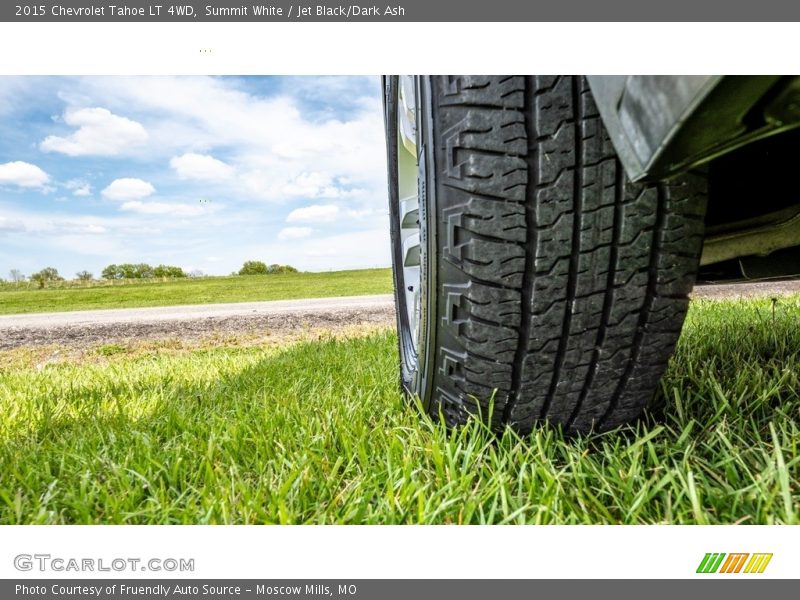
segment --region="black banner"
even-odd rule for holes
[[[740,0],[726,2],[703,0],[642,1],[638,0],[561,0],[557,1],[483,0],[391,0],[374,3],[370,0],[360,3],[339,2],[324,0],[271,0],[247,3],[227,0],[173,4],[155,1],[129,0],[103,1],[83,0],[36,0],[26,3],[0,3],[0,21],[85,22],[199,22],[205,21],[254,22],[346,21],[363,22],[557,22],[712,21],[716,22],[777,21],[800,21],[800,4],[777,0],[763,0],[757,3]]]
[[[0,598],[12,599],[82,600],[92,598],[107,600],[128,599],[151,600],[167,598],[205,598],[217,600],[239,599],[288,598],[295,600],[320,600],[328,598],[342,600],[440,600],[446,598],[458,598],[462,600],[535,600],[541,598],[579,598],[612,597],[618,600],[652,600],[699,597],[706,594],[731,600],[744,599],[751,600],[755,597],[794,597],[796,582],[789,580],[756,579],[741,577],[722,578],[713,575],[707,578],[688,580],[370,580],[185,580],[0,580]]]

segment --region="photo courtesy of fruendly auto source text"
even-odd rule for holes
[[[39,0],[0,6],[0,303],[0,598],[43,599],[338,597],[342,600],[514,598],[551,595],[789,597],[800,574],[800,201],[795,180],[800,146],[800,8],[768,0],[762,4],[590,2],[537,3],[399,0],[378,4],[301,0],[160,4],[146,0]]]

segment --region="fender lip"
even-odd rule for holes
[[[764,76],[697,76],[634,75],[630,76],[591,76],[587,77],[605,126],[629,178],[634,182],[666,179],[700,165],[752,141],[787,130],[800,125],[800,112],[793,107],[800,105],[800,80],[796,77]]]

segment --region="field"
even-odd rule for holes
[[[253,276],[210,277],[161,281],[92,283],[82,284],[70,282],[41,289],[26,284],[22,286],[11,284],[0,285],[0,314],[10,314],[141,307],[293,299],[392,293],[391,269],[368,269],[335,272],[280,274]]]
[[[498,438],[476,422],[453,433],[418,415],[398,394],[394,333],[388,330],[359,332],[274,346],[231,340],[190,347],[168,343],[97,347],[73,357],[68,349],[21,349],[0,353],[0,523],[800,523],[800,430],[800,295],[778,301],[694,302],[678,350],[650,413],[633,427],[600,435],[565,440],[560,433],[543,426],[523,439],[509,432]]]

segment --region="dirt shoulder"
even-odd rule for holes
[[[104,344],[122,344],[137,340],[165,340],[170,339],[193,340],[247,336],[253,338],[268,338],[272,340],[293,339],[306,336],[314,332],[340,332],[350,328],[362,326],[393,326],[395,317],[392,307],[376,307],[372,308],[347,309],[271,314],[242,315],[229,317],[210,317],[179,320],[119,323],[98,323],[54,326],[50,327],[9,327],[0,331],[0,351],[26,346],[54,346],[59,345],[82,348]]]
[[[788,281],[771,281],[728,284],[699,285],[695,287],[691,295],[692,298],[712,299],[716,300],[778,296],[783,296],[795,294],[800,294],[800,280],[792,280]]]

